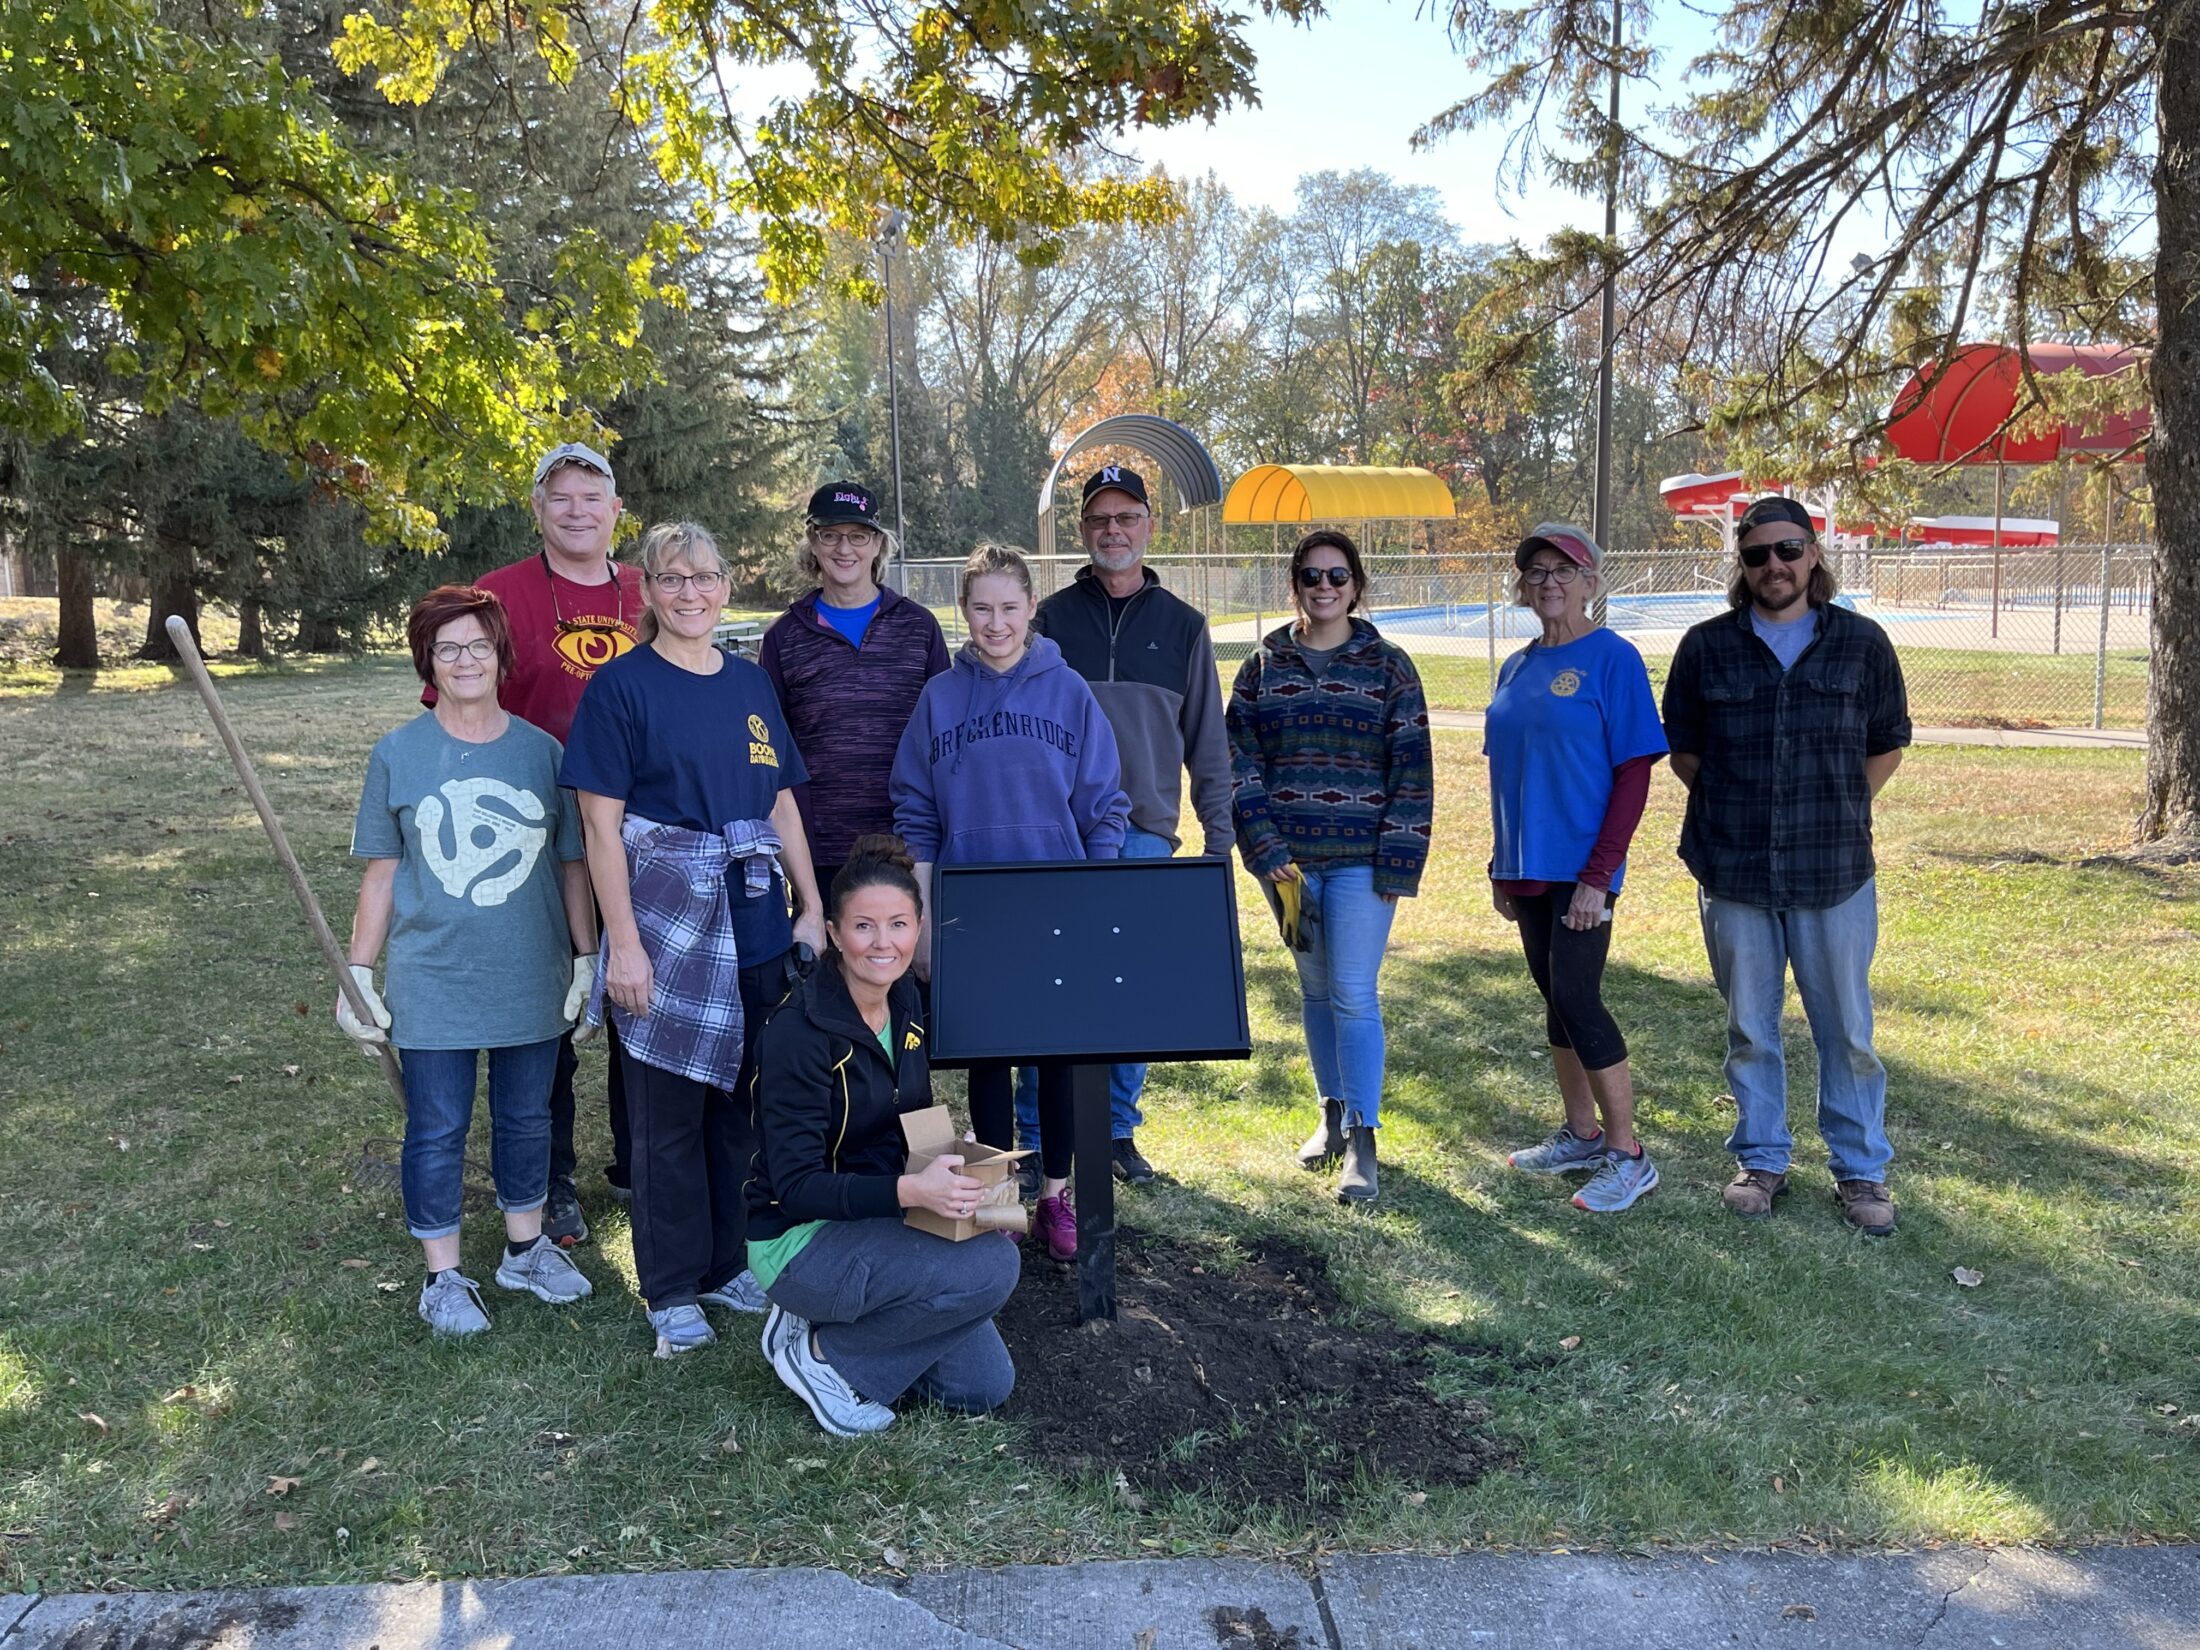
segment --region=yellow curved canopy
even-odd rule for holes
[[[1233,483],[1223,502],[1224,524],[1285,523],[1393,518],[1454,518],[1457,512],[1448,487],[1440,478],[1423,468],[1301,465],[1260,465],[1244,473]]]

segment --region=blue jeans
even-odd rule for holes
[[[1311,948],[1292,952],[1302,990],[1302,1019],[1313,1073],[1321,1096],[1342,1102],[1346,1126],[1378,1127],[1385,1060],[1385,1037],[1377,981],[1396,907],[1374,894],[1372,866],[1362,865],[1320,870],[1302,866],[1303,901],[1317,913],[1309,928]]]
[[[1130,1137],[1143,1121],[1140,1100],[1148,1069],[1145,1063],[1112,1065],[1110,1075],[1111,1134],[1116,1140]],[[1015,1101],[1017,1137],[1025,1149],[1038,1150],[1041,1144],[1041,1131],[1038,1113],[1036,1068],[1026,1067],[1018,1071]],[[1124,859],[1164,859],[1173,857],[1173,850],[1167,837],[1129,826],[1119,856]]]
[[[452,1235],[460,1229],[465,1148],[474,1105],[479,1050],[399,1049],[408,1109],[400,1163],[400,1185],[410,1235],[423,1241]],[[491,1169],[499,1208],[510,1214],[541,1209],[547,1196],[550,1146],[550,1091],[561,1042],[553,1040],[488,1050],[488,1100],[491,1122]]]
[[[1793,1139],[1787,1120],[1786,1071],[1781,1025],[1788,970],[1791,966],[1818,1056],[1818,1123],[1836,1180],[1882,1180],[1893,1155],[1884,1128],[1886,1073],[1873,1048],[1873,1013],[1868,978],[1878,932],[1875,881],[1869,880],[1841,905],[1823,909],[1772,910],[1699,895],[1700,916],[1711,967],[1729,1011],[1725,1076],[1736,1101],[1737,1121],[1727,1145],[1742,1167],[1784,1173],[1790,1165]]]

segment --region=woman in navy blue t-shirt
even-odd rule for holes
[[[786,991],[790,948],[797,940],[822,950],[824,935],[812,865],[792,789],[807,777],[767,676],[754,664],[721,651],[713,640],[729,579],[712,536],[691,523],[657,526],[643,541],[644,645],[599,668],[581,698],[566,746],[559,782],[578,792],[590,872],[603,922],[603,960],[591,1020],[608,1012],[618,1026],[633,1135],[633,1238],[638,1279],[663,1357],[712,1341],[703,1304],[761,1313],[767,1303],[745,1270],[745,1181],[754,1146],[749,1075],[761,1020]],[[790,887],[805,915],[790,923]]]
[[[1517,925],[1531,972],[1546,1003],[1546,1028],[1566,1119],[1543,1144],[1510,1155],[1511,1166],[1536,1174],[1594,1173],[1572,1201],[1583,1210],[1617,1213],[1657,1187],[1659,1173],[1634,1135],[1632,1086],[1625,1041],[1600,996],[1613,908],[1624,878],[1624,856],[1645,804],[1651,768],[1667,746],[1642,657],[1630,643],[1587,618],[1600,577],[1601,551],[1587,533],[1565,523],[1537,526],[1516,550],[1517,599],[1541,620],[1542,636],[1504,663],[1485,721],[1485,753],[1489,759],[1494,832],[1490,873],[1497,912]]]

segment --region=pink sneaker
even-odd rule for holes
[[[1049,1256],[1056,1261],[1065,1262],[1075,1260],[1077,1253],[1077,1232],[1075,1216],[1067,1191],[1060,1195],[1038,1199],[1034,1213],[1034,1229],[1045,1243]]]

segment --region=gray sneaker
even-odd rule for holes
[[[783,1333],[773,1349],[773,1365],[783,1382],[805,1402],[822,1428],[837,1437],[854,1437],[881,1431],[892,1425],[896,1417],[890,1408],[861,1398],[832,1366],[812,1351],[809,1329],[798,1319],[799,1333]]]
[[[752,1272],[745,1268],[725,1284],[716,1289],[703,1292],[698,1298],[699,1304],[749,1314],[764,1314],[771,1304]]]
[[[760,1341],[761,1349],[766,1359],[776,1367],[781,1344],[796,1337],[806,1337],[811,1327],[809,1321],[790,1312],[776,1303],[770,1302]]]
[[[435,1277],[424,1285],[418,1308],[419,1315],[436,1335],[469,1336],[486,1332],[491,1327],[484,1310],[478,1285],[454,1268]]]
[[[592,1285],[547,1235],[540,1235],[518,1256],[505,1255],[495,1274],[495,1281],[504,1289],[529,1293],[549,1304],[568,1304],[591,1296]]]
[[[589,1240],[589,1229],[580,1209],[575,1188],[569,1180],[553,1179],[550,1184],[544,1209],[543,1233],[561,1248],[570,1248]]]
[[[1606,1149],[1601,1131],[1595,1139],[1586,1141],[1574,1133],[1568,1125],[1563,1124],[1541,1144],[1510,1154],[1507,1161],[1515,1169],[1534,1174],[1555,1175],[1594,1170],[1600,1167],[1606,1155]]]
[[[717,1339],[699,1307],[691,1303],[648,1312],[649,1321],[656,1332],[655,1357],[670,1358],[711,1344]]]
[[[1585,1211],[1607,1213],[1624,1211],[1659,1185],[1659,1173],[1644,1149],[1638,1156],[1608,1150],[1603,1155],[1602,1165],[1591,1179],[1572,1199],[1574,1206]]]

